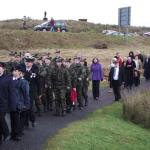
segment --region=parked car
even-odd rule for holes
[[[120,32],[112,30],[103,30],[102,33],[106,35],[119,36],[124,36],[124,34]]]
[[[150,32],[147,32],[143,34],[145,35],[143,36],[150,37]]]
[[[102,34],[110,34],[117,31],[112,30],[104,30],[103,29]]]
[[[141,36],[139,34],[135,32],[136,33],[127,33],[124,35],[130,37],[134,37]]]
[[[58,20],[56,21],[55,22],[54,29],[56,33],[59,29],[60,31],[61,32],[67,32],[68,30],[67,31],[67,26],[65,22],[63,21]],[[37,25],[32,29],[35,31],[50,31],[51,25],[50,27],[50,22],[48,21],[41,24]]]

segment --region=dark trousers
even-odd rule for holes
[[[140,73],[137,71],[135,71],[134,80],[134,84],[136,87],[140,85]]]
[[[67,91],[66,94],[66,102],[67,112],[70,112],[72,107],[72,104],[70,96],[70,91]]]
[[[92,81],[92,85],[93,97],[94,99],[99,98],[100,92],[100,80],[94,80]]]
[[[88,105],[88,86],[83,86],[82,91],[83,97],[85,101],[85,106]]]
[[[35,119],[34,105],[34,101],[36,104],[37,100],[37,92],[35,91],[30,91],[30,109],[26,111],[25,116],[25,126],[28,127],[29,125],[29,120],[31,123],[35,123],[36,117]]]
[[[20,135],[21,126],[20,121],[20,113],[16,111],[12,111],[14,112],[10,112],[11,127],[11,136],[12,138],[16,137]]]
[[[113,92],[115,97],[115,101],[117,101],[121,99],[120,89],[121,91],[120,85],[118,80],[113,80],[112,83]]]
[[[82,89],[83,87],[82,83],[78,83],[76,88],[77,90],[77,96],[78,106],[79,108],[83,107],[83,96]]]
[[[52,89],[48,88],[46,90],[46,104],[47,110],[52,110],[53,108],[53,101],[54,103],[53,93]]]
[[[29,120],[31,123],[35,123],[35,114],[33,108],[30,108],[30,109],[26,111],[24,115],[25,115],[25,116],[24,120],[25,118],[24,122],[24,126],[29,127]]]
[[[27,110],[26,111],[22,111],[20,114],[20,126],[21,124],[20,130],[22,134],[24,129],[25,123],[25,122]]]
[[[0,140],[2,140],[2,135],[4,139],[5,138],[9,135],[9,131],[8,126],[6,122],[5,117],[6,113],[2,112],[0,112]]]

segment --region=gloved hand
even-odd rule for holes
[[[67,90],[70,90],[70,87],[68,85]]]
[[[78,78],[79,81],[83,80],[81,79],[83,78]]]

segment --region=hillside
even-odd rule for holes
[[[77,33],[84,32],[100,33],[104,30],[114,30],[118,31],[119,29],[117,25],[111,25],[97,24],[86,22],[77,21],[73,20],[65,20],[66,23],[68,28],[69,32]],[[22,25],[23,21],[20,19],[11,19],[13,20],[8,20],[0,21],[0,29],[14,29],[19,30],[17,29],[22,29]],[[129,30],[129,32],[136,32],[140,34],[142,34],[144,32],[150,31],[150,28],[146,27],[130,27]],[[27,27],[28,29],[32,29],[34,26],[43,22],[42,20],[36,20],[28,19],[27,22]],[[126,32],[126,30],[124,29],[122,29],[122,32]]]
[[[64,57],[71,57],[78,54],[83,54],[90,62],[94,56],[99,57],[102,61],[107,66],[110,60],[116,51],[120,51],[123,56],[127,56],[130,50],[136,51],[134,50],[140,50],[144,53],[149,52],[150,39],[142,36],[136,37],[129,37],[128,40],[124,37],[114,36],[106,36],[100,33],[103,29],[117,29],[117,26],[109,26],[98,24],[88,23],[76,21],[67,21],[68,29],[69,27],[69,32],[63,33],[38,32],[33,31],[31,28],[35,25],[43,21],[37,20],[28,20],[28,30],[21,30],[22,21],[17,19],[16,20],[0,21],[0,59],[5,61],[10,51],[15,50],[21,51],[26,50],[31,51],[34,53],[50,52],[53,54],[56,48],[62,49]],[[104,43],[107,47],[107,49],[99,49]],[[135,30],[143,30],[143,28],[132,28]]]
[[[1,29],[0,32],[0,50],[10,50],[35,49],[39,49],[66,48],[95,48],[95,45],[103,44],[103,43],[107,44],[108,48],[110,48],[122,46],[134,47],[149,46],[150,42],[149,38],[139,37],[131,37],[128,39],[128,43],[127,44],[127,39],[124,37],[120,37],[116,36],[114,37],[110,36],[106,36],[99,33],[88,33],[84,32],[80,33],[69,33],[71,32],[65,33],[60,33],[40,32],[36,32],[29,30],[7,30]]]

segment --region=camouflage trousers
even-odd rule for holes
[[[78,83],[76,88],[77,90],[77,99],[79,108],[83,107],[83,92],[82,94],[83,85],[80,83]]]
[[[52,91],[54,91],[55,99],[55,108],[56,114],[60,115],[64,113],[66,110],[66,90],[62,88],[63,89],[59,88],[56,88]]]
[[[82,94],[84,99],[84,105],[87,106],[88,104],[88,86],[83,86],[82,90]]]

